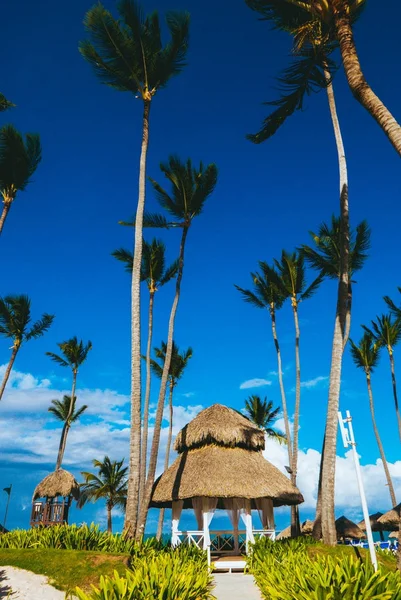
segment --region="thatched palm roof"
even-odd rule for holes
[[[208,445],[212,445],[223,446],[227,448],[239,447],[245,449],[258,451],[265,449],[265,441],[264,432],[251,423],[248,419],[235,410],[219,404],[215,404],[201,412],[179,432],[176,438],[174,448],[178,453]]]
[[[351,521],[344,516],[342,516],[336,520],[335,523],[338,538],[344,538],[361,539],[366,537],[364,532],[359,528],[357,524]]]
[[[381,531],[382,527],[378,520],[383,514],[384,513],[378,512],[376,513],[369,515],[369,519],[372,531]],[[366,531],[365,521],[361,520],[357,525],[364,531]]]
[[[301,531],[302,535],[310,535],[312,534],[314,522],[309,520],[307,520],[302,523],[301,527]],[[291,537],[291,525],[289,525],[289,526],[280,532],[276,537],[276,539],[280,540],[281,539],[285,539]]]
[[[262,453],[238,448],[224,448],[220,446],[205,446],[199,449],[182,452],[175,461],[163,475],[156,481],[154,486],[151,506],[158,507],[170,507],[173,500],[184,500],[184,507],[192,507],[191,499],[198,496],[224,498],[237,497],[251,499],[266,497],[271,498],[275,506],[299,504],[303,501],[303,497],[297,488],[291,483],[289,479],[263,457]]]
[[[80,492],[79,484],[71,473],[63,469],[59,469],[45,477],[36,487],[33,496],[33,500],[40,498],[54,498],[58,496],[65,497],[72,496],[78,500]]]
[[[388,537],[390,538],[394,538],[398,539],[399,537],[399,531],[394,531],[390,533]]]
[[[379,518],[378,522],[381,526],[383,531],[391,531],[399,529],[401,514],[401,503],[394,507]]]

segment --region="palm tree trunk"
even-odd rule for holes
[[[65,422],[63,426],[62,432],[61,434],[58,453],[56,465],[56,470],[60,469],[62,463],[64,452],[63,450],[64,446],[64,440],[66,436],[66,434],[67,422]]]
[[[300,409],[301,385],[301,378],[300,355],[299,347],[300,339],[300,334],[297,302],[295,298],[292,298],[292,304],[295,328],[295,350],[296,372],[296,395],[294,415],[293,445],[292,452],[291,479],[292,483],[296,485],[297,476],[298,456],[299,423]],[[295,505],[291,510],[291,537],[295,537],[299,535],[298,509]]]
[[[73,374],[72,387],[69,410],[66,421],[62,431],[59,449],[56,466],[56,471],[61,467],[64,456],[66,445],[68,435],[70,427],[70,421],[73,413],[74,405],[74,401],[76,390],[77,373],[77,369],[73,368]]]
[[[20,346],[13,346],[13,348],[9,363],[5,372],[3,380],[1,385],[0,392],[0,400],[1,400],[4,392],[11,372],[13,367],[14,362],[18,352]]]
[[[2,232],[2,230],[8,214],[11,207],[11,202],[3,202],[3,208],[2,213],[0,219],[0,235]]]
[[[145,200],[146,163],[149,135],[149,123],[150,101],[145,99],[143,115],[143,133],[140,159],[138,200],[135,223],[135,234],[131,297],[131,420],[130,443],[129,473],[127,499],[124,529],[131,536],[135,536],[137,527],[139,500],[141,445],[141,352],[140,319],[140,276],[143,239],[142,241],[143,219]]]
[[[351,90],[354,96],[371,115],[383,130],[389,139],[396,151],[401,157],[401,127],[391,113],[376,95],[368,84],[362,72],[354,40],[353,35],[349,12],[349,3],[342,0],[331,0],[334,14],[334,21],[336,32],[336,36],[339,43],[346,76]]]
[[[170,453],[171,447],[172,438],[173,420],[173,401],[174,381],[170,381],[169,400],[169,430],[165,456],[164,471],[168,470],[169,464]],[[162,536],[165,508],[160,509],[158,525],[156,539],[160,540]]]
[[[383,447],[382,443],[377,426],[375,416],[374,404],[372,391],[371,386],[371,379],[370,374],[368,371],[366,374],[370,409],[373,427],[381,458],[391,498],[392,505],[394,508],[397,504],[395,493],[393,485]]]
[[[324,441],[324,453],[322,457],[321,481],[318,486],[321,491],[322,533],[324,544],[335,545],[337,541],[334,512],[335,498],[335,476],[338,418],[342,364],[347,316],[350,306],[348,301],[349,281],[349,238],[348,179],[346,157],[337,113],[333,87],[331,81],[330,73],[326,70],[327,92],[329,107],[332,120],[338,155],[340,186],[341,247],[340,252],[340,275],[339,279],[335,325],[332,347],[332,353],[329,391]]]
[[[112,508],[109,502],[107,502],[107,529],[108,533],[112,534]]]
[[[393,393],[397,418],[398,428],[400,438],[401,440],[401,417],[399,409],[398,400],[396,381],[395,371],[394,358],[392,347],[388,347],[389,356],[390,360],[391,371],[392,381]],[[1,399],[1,394],[0,397]]]
[[[349,281],[348,290],[348,302],[346,320],[345,326],[344,343],[344,349],[349,339],[350,330],[351,326],[351,321],[352,299],[352,285],[351,281]]]
[[[143,492],[146,479],[146,468],[147,458],[148,436],[149,414],[149,407],[151,384],[151,350],[153,330],[153,314],[154,298],[155,292],[150,290],[149,302],[148,335],[146,357],[146,383],[144,408],[143,429],[141,455],[140,479],[139,496],[139,503],[143,496]]]
[[[137,539],[141,539],[144,532],[156,470],[164,406],[168,375],[170,368],[172,352],[175,318],[180,297],[181,283],[183,274],[185,246],[189,225],[184,224],[180,247],[179,264],[176,282],[176,289],[169,320],[167,343],[157,407],[155,420],[153,437],[149,462],[148,474],[145,486],[143,500],[141,501],[140,512],[137,531]]]

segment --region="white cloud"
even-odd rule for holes
[[[255,378],[253,379],[247,380],[240,384],[240,388],[238,389],[248,389],[261,387],[265,386],[269,386],[273,383],[269,380],[261,378]]]
[[[326,382],[329,380],[328,376],[318,376],[314,378],[306,381],[301,382],[301,387],[306,388],[313,388],[317,386],[321,383]]]
[[[186,393],[181,393],[181,397],[182,396],[186,398],[190,398],[194,396],[195,396],[195,392],[188,392]]]

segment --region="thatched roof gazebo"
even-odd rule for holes
[[[378,519],[378,524],[381,526],[383,531],[389,531],[398,530],[400,526],[401,512],[401,503],[387,512]]]
[[[47,526],[66,523],[68,522],[68,514],[72,499],[78,500],[80,495],[80,488],[78,483],[72,474],[63,469],[59,469],[48,475],[36,486],[32,500],[31,526]]]
[[[369,517],[371,528],[372,531],[379,532],[381,541],[384,541],[383,528],[379,521],[380,517],[383,516],[383,513],[379,512],[372,514]],[[363,519],[358,523],[358,527],[359,527],[364,531],[366,531],[366,527],[365,522]]]
[[[302,495],[286,476],[264,458],[262,452],[265,444],[264,433],[241,414],[232,409],[216,404],[204,410],[178,433],[175,443],[175,449],[179,455],[173,464],[156,481],[153,490],[151,507],[171,507],[173,512],[172,529],[172,544],[177,545],[185,535],[177,529],[182,508],[193,508],[199,529],[191,534],[194,542],[196,537],[210,553],[211,541],[209,527],[216,509],[226,509],[233,526],[234,551],[239,551],[238,526],[241,518],[246,527],[246,546],[255,539],[252,524],[252,509],[258,510],[264,530],[275,537],[273,507],[303,503]]]
[[[342,516],[336,520],[335,523],[337,534],[338,539],[361,539],[366,537],[364,531],[355,523],[350,520],[344,516]]]
[[[304,535],[311,535],[313,531],[313,529],[314,521],[309,520],[305,520],[301,525],[301,534]],[[291,525],[289,525],[289,526],[280,532],[276,537],[277,540],[290,538],[291,536]]]

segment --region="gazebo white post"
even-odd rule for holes
[[[208,515],[203,509],[202,513],[203,517],[203,536],[204,542],[203,547],[207,552],[208,567],[211,563],[210,541],[209,525],[208,520]]]

